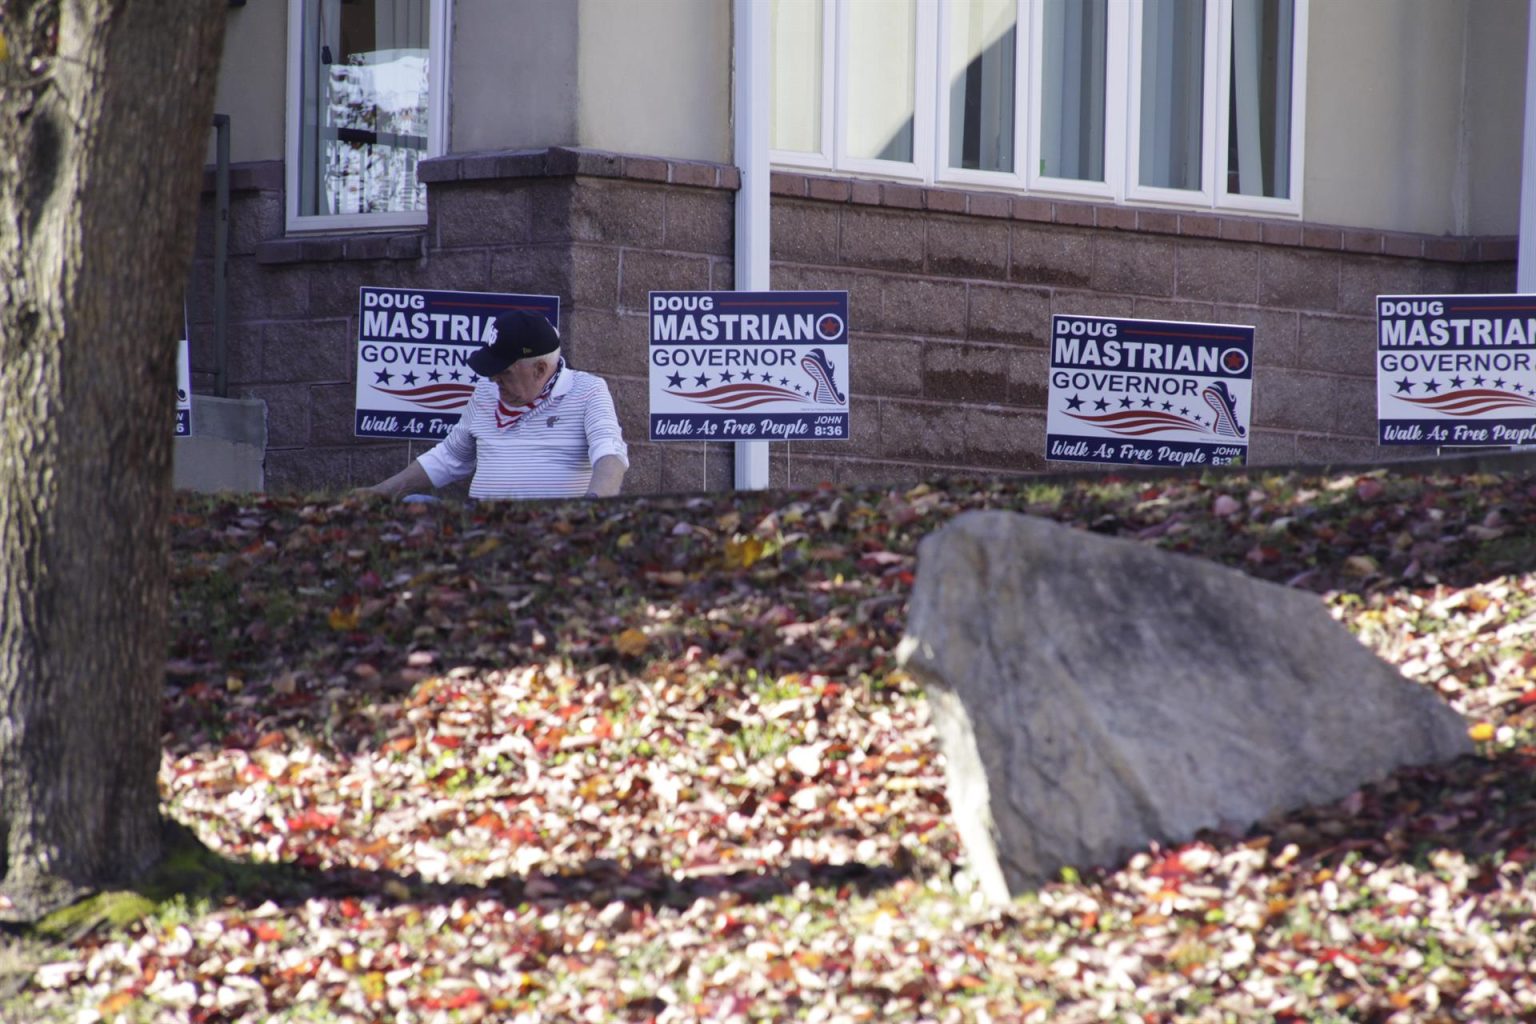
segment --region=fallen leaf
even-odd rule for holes
[[[646,634],[638,629],[630,628],[623,631],[614,638],[615,649],[624,656],[637,657],[645,652],[649,644],[649,639]]]

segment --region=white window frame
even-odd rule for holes
[[[1301,217],[1306,109],[1307,29],[1310,0],[1294,0],[1290,133],[1290,196],[1284,199],[1229,193],[1226,184],[1230,107],[1233,0],[1204,0],[1201,188],[1193,191],[1139,185],[1141,33],[1143,3],[1113,0],[1107,4],[1104,167],[1104,182],[1049,177],[1040,172],[1043,150],[1038,127],[1043,119],[1044,0],[1017,0],[1014,167],[1010,173],[949,167],[948,55],[951,12],[958,0],[917,0],[917,94],[915,98],[913,162],[850,159],[845,150],[847,60],[841,59],[847,31],[846,5],[869,0],[823,0],[822,144],[817,154],[772,150],[769,158],[775,167],[919,182],[1018,191],[1045,197],[1193,210],[1229,211],[1295,218]]]
[[[827,89],[827,83],[836,83],[837,24],[838,0],[821,0],[822,30],[820,118],[820,137],[818,150],[811,152],[770,148],[769,155],[770,164],[818,170],[833,170],[834,162],[832,157],[836,107],[833,101],[837,88]],[[770,52],[770,68],[775,65]]]
[[[936,78],[937,0],[916,0],[913,136],[913,160],[909,162],[852,157],[847,154],[847,131],[848,61],[841,59],[841,41],[847,38],[848,0],[823,0],[823,54],[822,151],[814,154],[772,149],[769,161],[775,166],[799,169],[833,170],[839,173],[920,183],[934,180],[931,142],[934,130],[934,91],[925,86]],[[826,83],[832,83],[831,96],[827,96]]]
[[[1130,21],[1128,34],[1126,112],[1125,137],[1127,141],[1124,165],[1124,196],[1129,201],[1155,205],[1208,208],[1214,206],[1216,119],[1218,81],[1224,77],[1218,71],[1220,28],[1217,7],[1219,0],[1204,0],[1202,51],[1205,70],[1202,77],[1200,189],[1177,189],[1142,185],[1139,181],[1141,148],[1140,126],[1143,97],[1141,93],[1143,17],[1146,5],[1138,3],[1128,5]]]
[[[305,64],[303,29],[303,0],[288,0],[288,24],[285,168],[285,226],[288,234],[398,228],[426,225],[427,210],[361,214],[299,215],[299,193],[302,77]],[[428,20],[429,40],[428,101],[429,117],[427,146],[423,159],[438,156],[447,151],[447,73],[450,39],[450,0],[430,0]]]
[[[1215,168],[1217,186],[1216,207],[1228,210],[1278,216],[1301,217],[1300,191],[1304,164],[1304,136],[1303,125],[1306,94],[1306,49],[1309,0],[1296,0],[1294,5],[1291,92],[1290,157],[1288,177],[1291,195],[1287,198],[1264,197],[1228,192],[1226,188],[1227,156],[1230,139],[1231,76],[1233,65],[1231,54],[1233,0],[1220,0],[1221,81],[1218,87],[1217,133]]]
[[[1014,127],[1014,170],[1005,172],[953,167],[949,164],[950,118],[950,102],[948,93],[954,70],[949,67],[951,13],[957,0],[938,0],[937,29],[934,103],[936,116],[932,158],[936,182],[963,185],[978,185],[1022,189],[1028,184],[1020,163],[1024,160],[1020,143],[1030,122],[1025,95],[1018,80],[1030,65],[1026,60],[1031,51],[1027,41],[1031,33],[1028,17],[1029,0],[1016,0]]]
[[[1123,199],[1119,170],[1124,165],[1127,134],[1126,104],[1118,99],[1126,95],[1128,70],[1124,55],[1129,49],[1127,19],[1115,13],[1122,5],[1115,0],[1109,0],[1105,48],[1106,54],[1104,168],[1105,180],[1101,182],[1047,176],[1040,170],[1044,153],[1039,125],[1043,123],[1044,85],[1043,77],[1045,3],[1034,0],[1025,0],[1030,10],[1030,44],[1027,81],[1029,126],[1020,137],[1026,139],[1027,165],[1027,187],[1031,192],[1058,198],[1116,202]]]

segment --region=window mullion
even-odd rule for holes
[[[937,170],[948,162],[939,158],[938,147],[944,143],[938,138],[936,108],[938,101],[938,90],[944,87],[939,69],[942,64],[938,54],[939,26],[939,0],[917,0],[915,14],[913,113],[913,136],[912,157],[918,174],[925,182],[933,183]],[[925,88],[923,83],[937,83],[938,88]]]

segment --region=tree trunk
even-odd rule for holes
[[[155,863],[160,840],[157,780],[166,637],[175,354],[227,1],[223,0],[6,0],[0,4],[0,636],[0,920],[31,921],[91,890],[132,881]]]

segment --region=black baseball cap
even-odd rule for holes
[[[524,311],[513,311],[497,317],[495,324],[495,340],[471,354],[467,360],[469,367],[478,374],[488,378],[496,375],[518,360],[544,355],[556,350],[560,343],[557,330],[544,316]]]

